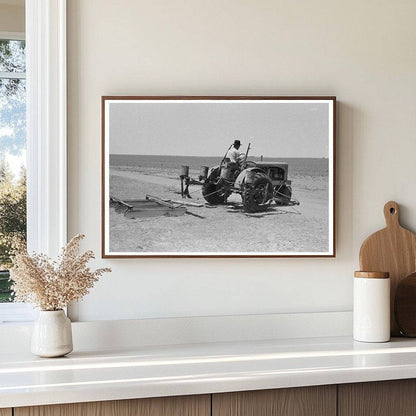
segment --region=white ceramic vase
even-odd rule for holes
[[[36,355],[47,358],[64,356],[73,350],[71,322],[62,309],[57,311],[40,311],[39,318],[34,323],[31,347],[31,352]]]

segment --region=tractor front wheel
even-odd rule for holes
[[[275,200],[277,204],[282,205],[287,205],[291,201],[292,193],[291,189],[289,186],[285,185],[279,185],[281,186],[276,186],[274,193]]]
[[[202,185],[202,193],[204,197],[204,198],[209,204],[213,205],[217,205],[221,204],[225,202],[224,192],[223,187],[219,184],[214,183],[216,182],[208,182]]]
[[[252,183],[244,185],[244,189],[242,194],[243,206],[244,211],[249,212],[261,212],[266,211],[270,204],[273,196],[273,188],[272,184],[270,180],[265,174],[261,173],[257,173]]]

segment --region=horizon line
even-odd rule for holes
[[[178,155],[156,154],[136,154],[118,153],[107,153],[111,156],[141,156],[174,157],[189,157],[208,158],[206,157],[213,158],[221,158],[224,156],[212,155],[203,156],[191,155]],[[261,158],[261,156],[265,159],[288,158],[293,159],[329,159],[329,156],[320,156],[322,157],[316,156],[277,156],[251,155],[248,158],[252,157]]]

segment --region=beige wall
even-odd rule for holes
[[[25,32],[25,14],[24,7],[20,6],[15,6],[3,4],[0,4],[0,32]]]
[[[276,0],[156,0],[152,1],[110,0],[68,0],[69,200],[69,234],[86,233],[86,246],[100,254],[100,96],[113,94],[150,95],[236,95],[240,94],[273,95],[336,95],[338,99],[337,259],[149,259],[97,261],[97,265],[111,265],[113,273],[105,277],[79,307],[79,320],[228,314],[351,310],[351,277],[358,264],[358,249],[364,237],[384,225],[382,206],[387,201],[394,198],[402,205],[403,223],[416,231],[416,201],[414,163],[416,148],[416,24],[416,1],[351,0],[346,2],[327,0],[280,1]]]

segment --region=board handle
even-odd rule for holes
[[[390,226],[400,226],[399,219],[399,208],[398,204],[394,201],[388,201],[384,206],[384,214],[386,222],[387,227]]]

